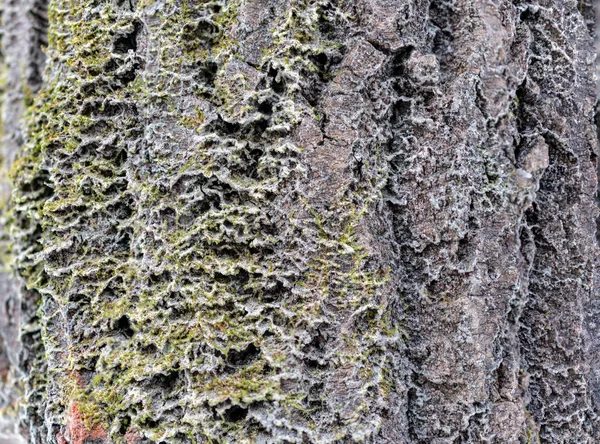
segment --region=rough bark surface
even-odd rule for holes
[[[4,0],[2,4],[1,15],[2,19],[1,84],[2,126],[0,177],[0,206],[2,210],[0,225],[4,234],[0,240],[0,444],[16,444],[23,441],[17,433],[15,417],[22,387],[15,381],[23,381],[30,376],[26,355],[30,346],[39,347],[41,340],[39,329],[29,330],[29,317],[35,314],[35,310],[25,288],[22,293],[24,297],[20,298],[20,282],[10,274],[10,246],[7,223],[8,209],[7,204],[10,198],[11,188],[8,178],[8,172],[25,140],[24,129],[20,123],[27,106],[31,105],[33,96],[41,87],[45,58],[43,49],[47,44],[46,2],[39,0]],[[22,350],[21,341],[26,345],[25,355],[21,355]],[[21,319],[21,304],[26,314]]]
[[[18,280],[2,274],[0,364],[4,408],[22,392],[21,430],[30,443],[301,443],[599,443],[600,357],[596,224],[597,162],[594,14],[588,1],[346,0],[51,0],[3,1],[4,125],[3,149],[13,188],[2,219],[10,240],[4,256],[12,261]]]

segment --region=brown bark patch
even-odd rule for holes
[[[140,444],[142,441],[142,437],[136,432],[132,430],[129,430],[125,435],[125,437],[127,444]]]
[[[106,443],[107,434],[100,425],[94,425],[91,429],[86,426],[83,416],[80,411],[77,402],[73,402],[70,407],[69,418],[67,429],[71,442],[71,444],[84,444],[101,440]]]

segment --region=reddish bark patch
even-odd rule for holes
[[[58,432],[57,437],[56,435],[57,443],[60,444],[68,444],[68,442],[64,437],[62,432]]]
[[[107,436],[106,432],[98,424],[89,429],[85,425],[82,414],[79,410],[77,402],[73,402],[70,408],[68,425],[67,426],[67,430],[72,444],[84,444],[98,440],[105,440]]]
[[[125,437],[127,444],[140,444],[142,439],[140,435],[136,432],[131,429],[125,434]]]

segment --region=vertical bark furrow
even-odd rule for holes
[[[410,110],[397,137],[397,157],[403,160],[391,194],[395,195],[395,216],[405,294],[408,300],[410,333],[409,357],[414,365],[408,412],[412,439],[418,442],[479,442],[496,439],[501,442],[517,439],[524,430],[524,412],[517,385],[514,329],[508,315],[516,298],[520,263],[518,251],[518,225],[529,194],[530,183],[520,183],[512,150],[512,139],[517,134],[516,120],[510,112],[510,104],[523,77],[526,64],[522,34],[517,26],[517,11],[512,5],[502,2],[487,5],[456,3],[430,6],[431,18],[435,33],[418,45],[405,63],[402,91],[413,88]]]
[[[552,159],[542,120],[561,113],[549,102],[540,107],[548,113],[542,117],[518,102],[531,100],[526,95],[553,96],[562,89],[572,88],[571,78],[583,79],[580,94],[573,98],[581,107],[563,106],[581,117],[580,133],[591,132],[588,104],[590,72],[575,73],[571,67],[585,70],[589,63],[568,58],[591,53],[589,48],[574,52],[571,47],[589,44],[581,16],[555,8],[544,32],[527,21],[544,8],[530,10],[503,3],[476,5],[456,2],[430,5],[430,15],[435,31],[430,44],[418,44],[404,63],[402,92],[418,100],[399,97],[406,116],[396,135],[400,177],[394,179],[391,193],[403,263],[411,326],[409,356],[414,365],[408,410],[412,438],[419,442],[516,442],[534,438],[543,420],[527,410],[539,411],[540,403],[555,404],[538,391],[528,392],[527,359],[521,357],[521,343],[530,333],[518,333],[523,306],[544,299],[528,288],[530,278],[534,288],[539,279],[529,277],[535,250],[524,217],[534,201],[541,176]],[[581,187],[591,187],[594,182],[588,163],[596,144],[588,137],[569,132],[565,139],[588,155],[579,160],[583,174],[574,177],[565,169],[553,181],[577,180]],[[578,236],[583,236],[573,267],[591,272],[588,259],[595,254],[588,238],[594,210],[588,203],[576,208],[583,218],[581,225],[570,222]],[[578,387],[589,378],[589,358],[581,349],[580,368],[581,382],[564,380],[565,391],[575,391],[589,405],[589,392]],[[571,312],[583,317],[586,294],[575,285],[556,290],[563,307],[566,295],[579,301]],[[560,437],[572,436],[591,443],[591,414]],[[554,53],[544,52],[540,40],[571,33],[552,42]],[[531,88],[534,75],[553,80]],[[580,330],[574,333],[573,341],[583,341],[583,324],[579,321]],[[533,354],[546,354],[545,345],[532,345]],[[540,69],[539,58],[544,57],[553,68]],[[590,291],[591,275],[582,278]],[[406,143],[406,134],[413,137],[414,144]],[[418,79],[425,85],[414,91]],[[426,71],[430,77],[418,78]],[[573,405],[565,409],[581,410]]]
[[[539,438],[544,442],[597,442],[598,434],[593,404],[590,346],[586,318],[594,292],[594,259],[597,255],[594,226],[590,223],[597,217],[595,168],[596,144],[593,126],[594,86],[591,75],[592,66],[587,59],[593,48],[584,23],[574,5],[564,5],[551,9],[528,10],[523,15],[532,35],[530,63],[522,106],[529,133],[540,139],[545,152],[547,166],[540,181],[539,190],[525,223],[533,235],[535,254],[529,280],[528,302],[521,321],[522,366],[529,380],[528,391],[531,398],[528,409],[539,428]],[[571,79],[577,79],[577,87]]]

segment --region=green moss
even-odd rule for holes
[[[284,200],[292,182],[303,176],[302,151],[289,138],[294,125],[315,113],[295,97],[304,77],[326,75],[306,57],[335,49],[335,44],[316,38],[318,2],[300,2],[273,31],[273,43],[256,69],[241,61],[232,34],[240,3],[168,2],[155,12],[152,1],[140,1],[135,12],[119,8],[112,2],[56,0],[51,4],[47,83],[29,109],[28,140],[11,174],[15,187],[13,232],[18,252],[17,269],[29,287],[41,293],[40,316],[53,373],[62,375],[52,388],[63,395],[48,400],[48,411],[66,417],[70,402],[77,402],[88,427],[101,426],[114,442],[125,442],[120,424],[128,419],[133,430],[153,440],[169,442],[175,432],[190,436],[201,430],[209,441],[242,442],[251,432],[249,422],[233,424],[219,414],[233,405],[249,409],[260,403],[291,422],[299,430],[309,425],[305,415],[314,411],[305,392],[326,374],[318,365],[307,372],[309,382],[296,382],[310,357],[300,336],[322,324],[341,328],[332,311],[360,327],[360,336],[338,342],[328,364],[340,370],[355,365],[364,387],[375,387],[371,394],[362,394],[350,421],[356,423],[378,396],[389,396],[391,383],[385,381],[386,350],[400,341],[401,332],[389,317],[382,295],[389,282],[389,269],[367,270],[369,256],[357,233],[379,195],[379,184],[365,186],[337,202],[332,212],[323,212],[306,197],[284,227],[274,224],[274,199]],[[131,36],[142,21],[147,24],[146,72],[133,48],[116,48],[123,36]],[[309,260],[294,269],[296,259],[283,243],[297,236],[312,247]],[[270,66],[279,73],[282,90],[273,95],[272,85],[256,90]],[[182,419],[155,406],[175,401],[190,415]],[[273,115],[265,116],[257,106],[266,98],[272,101]],[[298,216],[312,215],[308,224]],[[228,121],[216,119],[215,109]],[[320,426],[311,423],[318,438]],[[206,79],[195,74],[207,70]],[[295,385],[281,383],[288,377]]]
[[[533,418],[529,412],[525,410],[526,423],[525,436],[527,444],[540,444],[541,442],[538,429],[536,424]]]

